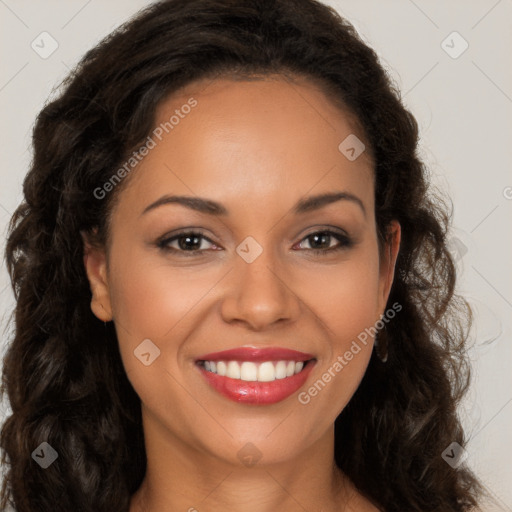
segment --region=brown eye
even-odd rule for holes
[[[301,241],[301,245],[305,240],[311,247],[304,249],[316,253],[328,253],[350,247],[352,244],[351,240],[345,235],[332,231],[327,230],[323,231],[318,231],[307,236]],[[338,241],[337,245],[332,245],[336,240]]]
[[[208,249],[203,242],[207,242],[216,247],[213,243],[200,232],[184,232],[173,236],[162,239],[156,244],[161,250],[172,252],[181,253],[185,256],[190,256],[197,255]]]

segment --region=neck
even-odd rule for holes
[[[324,512],[349,510],[348,505],[354,503],[356,492],[350,481],[334,464],[334,430],[328,432],[291,460],[264,465],[265,456],[254,466],[235,465],[196,449],[174,438],[155,421],[146,419],[144,427],[146,443],[147,469],[142,484],[131,500],[130,512],[161,512],[169,510],[179,510],[193,512],[207,509],[212,512],[233,512],[241,510],[245,512],[294,512],[298,510],[320,510]]]

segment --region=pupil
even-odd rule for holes
[[[192,236],[184,236],[179,239],[179,245],[181,249],[190,249],[199,248],[200,246],[200,237],[194,235]],[[190,239],[191,240],[195,241],[191,244],[189,244]]]
[[[325,242],[326,238],[328,240],[330,237],[330,235],[324,233],[322,234],[316,234],[312,236],[312,237],[315,242],[311,245],[315,246],[319,239],[323,239],[324,241]],[[324,243],[325,244],[320,244],[320,246],[327,245],[327,246],[329,245],[328,243]]]

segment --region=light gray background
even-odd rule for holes
[[[417,118],[421,131],[421,155],[429,166],[435,182],[452,197],[454,204],[453,238],[451,244],[461,272],[459,290],[475,308],[476,320],[472,335],[473,385],[460,411],[469,441],[466,452],[469,462],[501,505],[500,510],[512,511],[512,440],[512,386],[511,367],[512,297],[511,242],[512,194],[512,69],[509,56],[512,49],[512,0],[337,0],[330,3],[353,23],[364,38],[377,52],[400,88],[405,102]],[[1,139],[0,196],[0,223],[3,251],[8,220],[22,198],[21,185],[31,159],[30,136],[35,117],[55,88],[84,53],[119,24],[150,2],[142,0],[0,0],[0,45],[2,49],[0,79]],[[3,352],[13,326],[7,322],[14,304],[3,260],[0,272],[0,327],[2,331],[1,348]],[[47,31],[59,43],[56,51],[44,60],[31,47],[32,41],[42,46],[40,33]],[[4,403],[0,415],[2,423],[10,408]],[[465,39],[469,45],[465,53],[453,58],[463,47]],[[451,35],[455,30],[464,39]]]

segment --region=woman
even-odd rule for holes
[[[66,82],[61,96],[42,109],[34,129],[34,161],[24,184],[25,199],[11,221],[6,256],[16,296],[16,329],[4,363],[4,385],[13,413],[4,424],[0,442],[11,467],[4,481],[2,507],[11,502],[17,511],[76,510],[92,511],[239,510],[476,511],[483,488],[463,462],[464,435],[455,410],[470,381],[465,351],[468,316],[464,301],[454,295],[455,269],[445,242],[449,216],[441,200],[428,191],[424,167],[416,155],[418,128],[374,53],[336,12],[313,0],[248,1],[208,0],[168,0],[152,5],[89,52]]]

